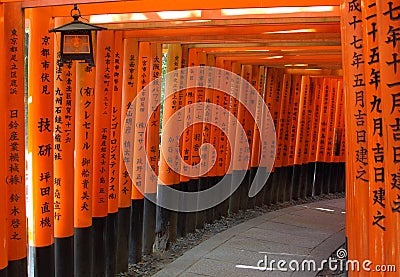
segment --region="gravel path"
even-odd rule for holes
[[[125,273],[116,274],[121,277],[126,276],[150,276],[163,268],[164,266],[173,261],[185,252],[216,234],[245,221],[269,212],[274,211],[291,206],[331,199],[344,198],[345,194],[343,193],[338,193],[336,194],[331,194],[282,203],[269,206],[258,207],[253,210],[241,211],[236,214],[216,220],[211,224],[206,224],[204,228],[199,230],[197,228],[195,233],[191,233],[183,238],[178,238],[176,242],[172,244],[169,250],[161,254],[155,254],[144,256],[143,261],[139,263],[129,265],[129,271]],[[326,275],[330,273],[325,271],[320,273],[318,276],[346,276],[344,275]]]

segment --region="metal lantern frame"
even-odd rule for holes
[[[106,28],[97,26],[87,23],[80,21],[79,18],[82,18],[80,11],[76,3],[70,13],[74,20],[71,22],[53,29],[49,30],[49,32],[61,32],[61,37],[60,54],[61,64],[69,62],[73,60],[78,60],[83,61],[89,64],[89,66],[94,66],[94,59],[93,48],[92,33],[97,31],[106,30]]]

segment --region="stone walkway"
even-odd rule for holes
[[[326,259],[345,242],[345,199],[335,199],[290,207],[268,213],[233,227],[212,237],[193,248],[153,276],[160,277],[170,277],[177,276],[181,277],[216,276],[220,277],[227,276],[231,277],[238,276],[315,276],[321,266],[321,261]],[[277,262],[281,260],[280,268],[287,271],[278,270]],[[315,260],[316,270],[309,270],[309,268],[314,269],[313,263]],[[296,271],[290,270],[297,267],[301,270]]]

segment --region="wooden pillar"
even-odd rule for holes
[[[374,229],[386,227],[385,242],[383,247],[388,254],[386,261],[390,264],[396,265],[396,269],[400,267],[400,262],[398,258],[400,254],[400,170],[399,162],[400,160],[400,144],[399,140],[400,120],[399,98],[400,78],[400,54],[399,41],[400,15],[399,13],[400,5],[398,1],[377,0],[376,5],[377,25],[376,29],[371,30],[372,25],[366,24],[371,31],[368,35],[374,38],[375,31],[379,44],[379,49],[375,50],[371,46],[364,50],[369,52],[369,56],[368,62],[375,64],[377,58],[379,59],[379,73],[376,71],[366,72],[365,75],[370,77],[369,85],[379,85],[379,77],[381,78],[380,85],[382,97],[382,101],[381,105],[383,113],[383,124],[379,127],[379,122],[381,119],[381,113],[374,118],[374,123],[373,127],[374,133],[378,135],[383,126],[387,126],[387,134],[383,133],[382,135],[387,144],[383,146],[384,150],[385,189],[386,211],[379,207],[376,202],[380,200],[379,190],[370,195],[373,208],[375,212],[372,219],[372,224],[370,219],[370,229]],[[374,168],[373,174],[369,179],[374,178],[374,181],[384,185],[380,181],[382,177],[382,170],[378,167]],[[377,105],[377,99],[369,99],[372,103],[373,112],[379,112]],[[374,149],[374,159],[378,150]],[[378,50],[379,58],[375,55]],[[365,77],[366,83],[369,78]]]
[[[60,58],[60,46],[55,44],[55,53],[54,100],[54,183],[54,225],[55,247],[55,264],[56,276],[69,276],[73,275],[74,263],[73,249],[74,245],[73,241],[74,229],[74,211],[73,207],[74,203],[74,163],[75,157],[74,153],[75,147],[75,110],[76,80],[76,73],[75,62],[69,62],[62,65]],[[64,24],[64,21],[56,19],[55,24],[57,26]],[[54,34],[55,42],[60,40],[60,34]]]
[[[29,98],[28,111],[29,115],[28,126],[28,132],[30,135],[28,139],[28,151],[30,156],[32,191],[31,198],[32,220],[29,227],[29,250],[32,261],[33,276],[54,276],[54,201],[53,197],[54,193],[53,186],[54,177],[53,172],[53,106],[54,72],[54,56],[53,47],[54,39],[49,35],[48,30],[52,24],[50,8],[42,8],[32,10],[30,16],[30,31],[29,79],[30,81],[28,94]]]
[[[165,201],[165,194],[163,190],[168,189],[163,186],[177,186],[180,182],[180,176],[178,172],[181,167],[179,160],[180,152],[178,147],[174,148],[175,142],[179,142],[180,138],[179,134],[170,129],[166,131],[165,125],[171,117],[179,108],[179,100],[180,78],[179,74],[176,70],[181,66],[181,60],[182,50],[181,45],[177,44],[172,45],[168,45],[167,64],[167,73],[174,71],[174,80],[166,82],[165,87],[165,97],[163,114],[162,118],[163,126],[163,132],[161,140],[159,178],[157,190],[158,197],[161,202]],[[178,218],[176,213],[157,205],[156,216],[156,235],[154,247],[154,251],[164,251],[172,241],[176,240],[176,230]],[[174,125],[179,131],[181,126]],[[175,122],[178,124],[183,124],[183,122]],[[162,146],[169,145],[166,147]]]
[[[317,164],[317,143],[318,141],[320,117],[321,113],[322,97],[323,90],[322,89],[322,85],[323,77],[311,77],[311,81],[314,93],[313,106],[312,118],[311,123],[311,138],[312,144],[311,142],[310,148],[308,160],[309,160],[308,167],[308,176],[313,176],[307,180],[310,182],[311,190],[311,194],[307,191],[307,197],[316,195],[315,188],[315,183],[316,179],[315,179]]]
[[[4,98],[2,101],[7,106],[3,108],[5,118],[1,119],[6,128],[3,132],[7,141],[1,144],[6,146],[2,151],[5,155],[5,171],[6,176],[1,180],[5,180],[6,190],[3,195],[7,198],[3,203],[4,208],[7,207],[7,224],[2,225],[9,230],[4,232],[7,236],[8,243],[3,244],[8,246],[8,276],[23,276],[27,274],[27,240],[25,182],[25,116],[24,93],[25,89],[24,74],[24,49],[25,45],[24,20],[24,14],[20,2],[4,3],[4,33],[0,37],[4,37],[4,68],[5,78],[2,82],[4,85]]]
[[[151,55],[151,48],[149,42],[139,42],[138,69],[138,77],[137,96],[133,104],[136,105],[135,114],[135,128],[133,154],[133,165],[132,178],[133,184],[141,192],[142,196],[140,199],[132,199],[130,242],[130,262],[135,263],[142,261],[142,254],[143,219],[143,208],[144,202],[143,195],[146,188],[146,168],[147,160],[145,148],[146,148],[146,126],[147,122],[149,89],[148,85],[150,81]]]
[[[76,91],[75,96],[76,111],[75,124],[76,128],[75,135],[75,152],[74,197],[74,276],[92,276],[93,272],[93,241],[92,218],[92,210],[93,182],[94,174],[93,169],[94,159],[93,161],[94,123],[95,93],[95,82],[96,68],[83,63],[76,63]]]
[[[290,107],[289,103],[291,98],[289,96],[291,89],[291,79],[292,79],[290,74],[283,74],[282,87],[281,91],[282,93],[280,104],[279,117],[278,125],[276,126],[277,146],[277,150],[275,162],[275,166],[279,168],[279,172],[281,172],[279,179],[278,194],[278,201],[283,202],[287,201],[291,199],[291,187],[286,185],[289,183],[291,184],[291,174],[288,172],[291,172],[290,168],[286,167],[283,162],[286,151],[285,146],[285,129],[287,125],[288,118],[291,111],[289,112]]]
[[[112,76],[114,59],[114,31],[101,31],[97,35],[96,72],[95,95],[94,126],[93,161],[93,171],[94,175],[93,184],[93,200],[92,204],[93,212],[93,268],[95,276],[106,276],[106,265],[107,255],[106,250],[107,226],[109,178],[109,173],[111,125],[112,100],[113,80]]]
[[[193,127],[192,125],[194,116],[194,112],[193,108],[189,108],[185,111],[184,118],[184,127],[183,125],[184,131],[182,135],[182,155],[183,161],[181,167],[182,173],[180,176],[180,180],[183,191],[188,192],[192,192],[196,191],[197,187],[197,180],[190,177],[190,166],[192,166],[192,156],[191,151],[192,147]],[[194,70],[189,67],[198,66],[197,51],[193,48],[188,50],[188,58],[187,81],[187,87],[184,92],[185,92],[185,98],[184,107],[195,103],[195,82],[196,78]],[[184,234],[194,232],[196,227],[196,212],[187,212],[185,218],[185,229]],[[186,201],[184,199],[180,201]]]
[[[137,81],[138,77],[137,73],[138,61],[138,40],[129,38],[124,40],[123,62],[122,65],[123,67],[121,117],[121,123],[122,141],[122,148],[120,154],[119,194],[118,201],[118,231],[117,254],[117,272],[124,272],[128,271],[129,243],[130,223],[131,201],[133,195],[141,196],[136,187],[132,187],[132,183],[131,176],[133,168],[133,151],[135,124],[135,116],[131,107],[132,103],[136,96],[137,92]]]
[[[7,219],[7,211],[8,207],[7,200],[7,183],[3,181],[0,184],[0,202],[3,203],[0,207],[0,277],[7,277],[8,257],[8,247],[7,245],[8,239],[7,232],[8,234]],[[6,67],[6,60],[5,55],[0,55],[0,89],[4,92],[6,89],[6,70],[8,70]],[[5,162],[6,159],[6,137],[1,135],[0,140],[0,159]],[[6,117],[5,113],[0,113],[0,129],[2,133],[6,133]],[[5,93],[0,94],[0,105],[2,110],[6,110],[7,108],[6,102],[7,98]],[[6,168],[5,163],[2,163],[0,170],[0,176],[1,180],[7,180],[6,179]],[[4,21],[0,23],[0,37],[4,38],[5,34]],[[5,46],[5,39],[0,40],[0,51],[4,53],[7,48]],[[5,3],[0,3],[0,18],[4,18],[4,9]]]
[[[347,121],[346,131],[348,134],[346,141],[348,145],[347,151],[349,154],[346,167],[350,174],[346,182],[346,189],[348,193],[349,200],[346,207],[350,217],[347,223],[350,230],[348,243],[349,249],[349,259],[365,260],[369,258],[369,228],[370,224],[368,208],[369,180],[369,168],[367,164],[367,156],[361,154],[368,148],[367,141],[367,124],[365,118],[356,115],[367,114],[365,87],[368,78],[365,74],[364,65],[364,59],[360,59],[363,55],[363,34],[361,1],[341,1],[342,23],[342,37],[343,57],[345,89],[346,93],[345,97],[346,101]]]
[[[146,136],[147,162],[145,173],[144,205],[143,238],[143,254],[148,255],[152,253],[155,238],[156,216],[156,205],[157,183],[159,155],[160,127],[161,93],[162,57],[162,45],[158,43],[152,43],[150,46],[150,82],[148,92],[148,106]]]
[[[253,74],[254,78],[258,78],[251,84],[255,85],[260,97],[256,104],[256,114],[254,127],[253,134],[253,140],[251,160],[250,179],[250,185],[253,181],[258,182],[263,182],[265,185],[266,179],[266,173],[267,169],[261,166],[260,161],[262,153],[262,148],[263,146],[260,139],[260,133],[259,128],[264,127],[262,126],[263,116],[265,111],[263,111],[265,91],[265,66],[258,66],[258,75]],[[254,206],[262,206],[264,198],[265,193],[265,189],[262,189],[254,199]],[[258,180],[253,180],[258,170],[261,174]]]
[[[111,115],[110,136],[109,141],[110,145],[109,150],[109,168],[108,201],[107,230],[106,252],[107,254],[107,276],[115,276],[116,270],[117,257],[116,255],[118,239],[118,217],[119,197],[120,155],[121,143],[120,145],[121,135],[122,85],[122,75],[124,51],[123,44],[122,31],[115,31],[114,51],[112,73],[112,84],[111,88],[112,100]]]

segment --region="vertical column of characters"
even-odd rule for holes
[[[390,223],[386,218],[389,210],[386,200],[387,198],[386,191],[385,178],[384,152],[385,144],[384,138],[387,134],[384,126],[382,110],[381,74],[379,62],[379,37],[383,34],[378,32],[376,8],[376,0],[367,0],[362,11],[363,27],[364,59],[360,58],[359,62],[364,64],[366,77],[365,87],[366,111],[367,111],[366,118],[368,129],[367,137],[368,143],[368,148],[366,152],[368,159],[363,161],[368,165],[371,176],[369,183],[369,220],[374,223],[369,229],[370,253],[371,259],[380,264],[384,264],[386,260],[386,251],[384,242],[386,230]],[[384,219],[376,221],[383,214]]]
[[[214,68],[210,74],[209,78],[213,78],[213,88],[212,99],[210,99],[211,104],[217,105],[213,110],[212,115],[210,119],[211,122],[220,122],[221,112],[222,112],[221,108],[223,93],[220,89],[221,88],[222,74],[222,70],[217,69],[217,67],[220,68],[221,64],[218,64],[215,55],[209,54],[209,63]],[[218,169],[218,164],[219,152],[218,154],[219,146],[219,142],[221,135],[221,129],[215,125],[210,124],[210,142],[213,146],[216,151],[211,154],[210,161],[211,165],[210,174],[214,180],[214,184],[218,183],[219,179]]]
[[[76,70],[75,65],[72,61],[62,64],[60,54],[60,46],[56,45],[54,51],[55,61],[54,100],[54,204],[54,213],[55,257],[56,276],[69,276],[73,274],[73,245],[74,223],[74,211],[73,207],[74,203],[74,173],[74,161],[75,139],[75,108]],[[56,26],[62,25],[64,21],[56,18],[55,22]],[[60,40],[61,34],[54,34],[56,42]]]
[[[291,118],[290,129],[290,139],[289,137],[290,142],[288,158],[288,164],[290,165],[294,165],[294,162],[296,154],[296,144],[297,134],[298,130],[297,125],[299,117],[300,104],[301,86],[301,75],[293,75],[292,78],[293,101],[293,106],[291,114],[292,114]]]
[[[360,115],[366,114],[365,84],[366,80],[365,76],[364,65],[363,25],[362,20],[361,1],[353,0],[351,1],[342,1],[342,13],[343,19],[342,30],[344,34],[344,38],[343,42],[345,71],[344,78],[346,85],[346,96],[349,100],[346,104],[346,109],[348,112],[350,128],[347,130],[352,132],[349,137],[348,143],[351,145],[348,164],[353,165],[347,170],[352,170],[352,178],[347,181],[349,186],[354,187],[349,190],[353,195],[354,205],[349,207],[349,212],[353,215],[354,229],[353,236],[357,234],[357,238],[351,236],[349,242],[353,239],[353,243],[358,242],[354,251],[349,258],[353,259],[366,260],[369,256],[369,247],[368,234],[369,230],[368,209],[368,201],[369,179],[368,166],[363,162],[367,160],[366,148],[367,150],[367,127],[365,117]]]
[[[101,31],[97,35],[96,70],[95,96],[94,121],[93,163],[93,199],[92,203],[94,240],[93,247],[93,262],[94,274],[102,275],[106,275],[106,262],[107,258],[106,249],[106,242],[103,238],[107,232],[106,224],[108,211],[109,168],[110,156],[110,148],[112,100],[113,80],[112,76],[114,59],[114,31]]]
[[[259,100],[255,103],[256,107],[255,121],[253,133],[253,143],[251,153],[252,151],[251,162],[251,168],[258,168],[260,165],[261,151],[262,147],[260,139],[260,134],[259,129],[262,123],[263,109],[263,102],[265,91],[265,66],[258,66],[257,71],[253,66],[253,72],[258,72],[258,74],[253,74],[253,79],[252,84],[256,89],[260,96]],[[254,79],[257,78],[257,80]]]
[[[21,7],[21,3],[4,3],[4,37],[4,41],[5,49],[4,53],[5,57],[4,65],[6,73],[4,83],[5,86],[3,95],[7,97],[3,102],[8,106],[3,109],[3,116],[6,116],[5,121],[6,130],[4,130],[5,137],[8,141],[6,148],[1,152],[5,154],[6,175],[4,179],[7,193],[2,194],[7,198],[7,202],[2,202],[4,206],[8,206],[7,213],[7,223],[3,226],[9,230],[3,233],[8,235],[8,258],[9,262],[8,275],[26,275],[27,267],[26,261],[27,253],[26,247],[27,243],[26,208],[25,185],[25,120],[24,97],[24,30],[23,13]]]
[[[193,179],[199,179],[201,157],[200,156],[200,148],[202,144],[202,129],[204,117],[204,111],[205,89],[205,68],[207,60],[206,53],[202,51],[198,51],[197,54],[198,58],[198,62],[199,68],[196,69],[197,75],[195,78],[194,102],[196,104],[193,111],[193,120],[199,122],[194,124],[193,125],[192,141],[191,156],[191,164],[192,166],[191,175]]]
[[[284,93],[285,97],[288,97],[287,103],[287,107],[285,123],[283,135],[282,140],[283,138],[283,144],[281,161],[283,167],[287,167],[291,165],[287,162],[289,161],[290,137],[291,123],[293,110],[294,98],[294,94],[295,90],[292,87],[293,80],[293,75],[291,74],[285,74],[284,85]]]
[[[138,53],[139,49],[138,40],[131,38],[126,38],[124,41],[124,51],[122,92],[122,101],[121,122],[124,122],[121,126],[123,134],[122,148],[120,155],[121,162],[120,160],[119,201],[119,209],[128,209],[131,205],[131,199],[141,199],[142,195],[135,186],[132,186],[132,181],[130,176],[133,170],[133,154],[135,125],[135,115],[136,107],[131,106],[137,94],[138,80]]]
[[[277,135],[277,152],[275,164],[278,168],[283,166],[282,160],[284,155],[283,151],[284,147],[284,138],[286,125],[286,121],[288,121],[289,99],[290,92],[291,88],[291,75],[286,73],[285,73],[283,77],[282,100],[280,104],[280,109],[278,122]]]
[[[95,100],[95,80],[96,72],[95,67],[91,67],[83,63],[76,63],[76,70],[75,115],[75,163],[74,186],[74,246],[75,276],[89,276],[92,272],[92,218],[93,180],[94,176],[93,167],[94,116]],[[55,195],[55,199],[59,196]]]
[[[54,275],[54,204],[53,145],[53,115],[54,63],[53,38],[49,37],[48,29],[52,23],[51,16],[51,11],[49,8],[33,9],[30,15],[30,31],[29,80],[28,95],[29,99],[28,110],[29,115],[28,124],[28,150],[30,157],[31,166],[32,196],[32,205],[33,217],[29,227],[30,251],[34,262],[33,266],[35,276],[49,276]],[[18,111],[13,111],[12,116],[17,119],[20,116]]]
[[[232,76],[230,72],[233,72],[233,65],[232,61],[224,60],[223,64],[225,72],[223,79],[223,85],[227,90],[230,94],[224,93],[224,107],[227,106],[227,111],[224,115],[225,120],[226,118],[227,125],[226,129],[229,136],[232,132],[231,121],[231,117],[228,117],[228,111],[233,113],[237,114],[237,110],[234,109],[235,105],[235,98],[231,96],[233,91],[232,80]],[[225,145],[225,161],[224,165],[225,171],[231,177],[232,172],[231,153],[234,146],[234,142],[227,139]],[[237,109],[237,104],[236,107]]]
[[[7,276],[8,258],[8,238],[7,215],[8,204],[7,201],[7,182],[0,182],[0,202],[2,203],[0,206],[0,276]],[[6,60],[5,55],[0,55],[0,90],[5,91],[7,87],[6,84],[6,72],[9,70],[6,67]],[[0,159],[5,162],[6,158],[6,151],[7,149],[6,144],[7,140],[6,140],[5,136],[0,136]],[[0,129],[3,134],[7,131],[5,123],[6,119],[5,113],[0,113]],[[7,107],[6,102],[6,94],[2,93],[0,96],[0,106],[2,110],[6,110]],[[0,169],[0,176],[1,180],[6,180],[6,167],[4,162]],[[4,21],[0,21],[0,36],[1,38],[5,37],[5,28]],[[6,52],[5,39],[0,40],[0,50],[3,54]],[[4,18],[4,9],[5,3],[0,3],[0,18]]]
[[[148,106],[149,89],[147,86],[150,81],[150,69],[151,51],[149,42],[140,42],[139,45],[138,68],[138,82],[136,102],[135,126],[133,162],[132,180],[137,189],[144,195],[145,185],[146,167],[147,159],[145,150],[146,146],[145,134],[146,130]]]
[[[159,171],[158,163],[159,161],[159,152],[160,130],[160,104],[161,100],[162,54],[162,45],[158,43],[152,43],[151,46],[150,76],[151,84],[149,88],[149,121],[147,124],[147,145],[146,145],[149,164],[150,168],[146,168],[146,181],[145,194],[155,194],[157,189],[157,178]]]
[[[120,181],[120,167],[121,133],[121,117],[123,108],[122,103],[122,84],[124,53],[124,43],[122,35],[122,32],[115,32],[114,50],[112,76],[112,86],[111,90],[112,98],[111,115],[110,136],[109,140],[110,146],[109,150],[110,154],[109,171],[108,204],[108,213],[113,214],[118,212],[119,203]]]
[[[276,135],[276,130],[277,126],[276,125],[277,121],[274,118],[274,111],[275,107],[273,104],[274,95],[275,89],[274,91],[275,73],[276,69],[269,67],[265,67],[266,73],[265,90],[264,101],[268,108],[274,124],[274,130]],[[269,205],[276,202],[276,197],[275,197],[277,185],[276,184],[275,169],[275,165],[271,170],[271,174],[269,178],[269,181],[266,186],[264,200],[265,204]],[[269,155],[271,154],[268,149],[267,145],[263,145],[263,150],[262,155]],[[267,123],[264,116],[263,118],[263,128]],[[276,148],[276,143],[275,146]]]
[[[342,176],[344,172],[341,171],[341,167],[340,160],[342,143],[344,128],[344,96],[343,83],[342,78],[337,78],[337,90],[336,105],[334,126],[333,135],[332,155],[333,169],[333,177],[332,181],[335,183],[333,188],[335,192],[342,192],[341,184]]]
[[[334,138],[334,126],[336,106],[337,102],[336,101],[337,96],[338,82],[337,78],[330,78],[330,88],[328,114],[327,122],[326,131],[324,161],[326,166],[325,171],[328,177],[325,183],[324,182],[323,192],[326,194],[333,192],[334,183],[332,179],[332,153]]]
[[[133,169],[133,154],[135,123],[135,110],[132,105],[137,93],[137,86],[138,76],[137,72],[138,62],[138,43],[137,39],[131,38],[125,38],[124,43],[122,67],[122,85],[121,122],[121,132],[122,136],[120,154],[119,172],[118,223],[117,263],[116,268],[118,272],[124,272],[128,270],[129,251],[129,237],[131,222],[131,199],[141,199],[142,195],[132,183],[131,176]]]
[[[178,184],[180,179],[177,168],[170,168],[176,166],[176,154],[172,146],[175,142],[177,135],[171,130],[165,130],[164,126],[172,115],[177,111],[179,103],[178,102],[178,97],[180,85],[180,78],[178,69],[179,69],[181,62],[182,49],[181,45],[175,44],[168,44],[167,65],[167,73],[172,72],[173,78],[167,78],[165,86],[165,99],[163,109],[162,123],[163,127],[162,144],[164,139],[167,146],[164,151],[164,147],[161,148],[160,165],[159,183],[165,185],[171,185]]]
[[[237,121],[231,119],[237,119],[239,99],[238,101],[239,86],[238,83],[239,79],[236,75],[240,75],[241,69],[241,64],[237,63],[233,63],[230,61],[225,61],[225,70],[229,71],[235,74],[233,78],[233,74],[226,74],[225,79],[226,85],[230,93],[229,98],[229,110],[233,117],[229,117],[228,124],[228,137],[234,138],[236,133],[236,127]],[[226,161],[225,165],[228,174],[232,174],[233,166],[233,159],[235,144],[235,139],[229,141],[230,148],[226,148]]]
[[[214,88],[214,78],[213,74],[214,72],[213,68],[215,65],[215,59],[213,55],[206,55],[206,59],[207,59],[204,77],[205,81],[204,84],[205,88],[204,105],[203,121],[202,130],[202,144],[204,144],[202,147],[201,156],[200,173],[201,177],[213,177],[212,172],[211,172],[214,157],[212,157],[211,144],[212,146],[211,137],[211,130],[212,126],[210,122],[211,122],[214,111],[211,105],[213,100]],[[212,180],[206,180],[206,182],[210,182]],[[210,184],[206,184],[207,186]]]
[[[193,108],[188,106],[194,103],[195,79],[195,71],[193,68],[194,66],[198,66],[197,57],[197,51],[193,48],[189,49],[188,58],[187,81],[186,79],[187,85],[184,91],[185,95],[185,101],[186,111],[184,117],[184,131],[182,135],[182,157],[183,161],[181,167],[182,173],[180,177],[180,182],[189,182],[190,178],[190,171],[189,166],[191,166],[191,161],[192,157],[191,154],[192,140],[193,126],[191,126],[193,122]]]
[[[309,163],[313,165],[314,165],[313,171],[315,167],[315,163],[317,162],[317,145],[318,139],[319,127],[321,107],[321,102],[323,90],[322,87],[323,83],[323,78],[321,77],[311,77],[310,82],[312,83],[312,87],[314,91],[313,108],[313,114],[311,123],[312,125],[311,137],[311,141],[309,155]]]
[[[389,225],[387,229],[386,249],[389,254],[388,259],[389,263],[400,267],[400,263],[398,259],[400,252],[400,237],[399,233],[400,229],[400,138],[400,63],[400,5],[398,1],[388,1],[380,0],[376,1],[377,13],[377,26],[373,31],[377,32],[379,44],[379,58],[380,72],[381,82],[382,104],[384,126],[388,125],[387,130],[387,145],[385,145],[383,150],[385,157],[384,159],[386,183],[385,192],[387,206],[389,210],[387,214],[382,213],[374,215],[373,226],[385,220],[385,215]],[[370,50],[370,58],[378,58],[373,56],[373,50]],[[374,81],[374,77],[372,74],[370,83]],[[376,125],[373,126],[375,131]]]

